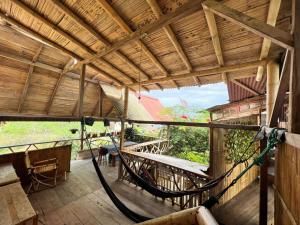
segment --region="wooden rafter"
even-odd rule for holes
[[[34,65],[30,65],[27,77],[23,88],[22,95],[21,95],[18,107],[18,113],[21,113],[23,108],[23,105],[25,101],[28,91],[32,76],[34,68]],[[37,60],[42,50],[43,46],[42,44],[38,49],[34,56],[33,55],[32,63],[35,63]]]
[[[107,117],[113,112],[114,106],[113,104],[107,113],[106,113],[105,117]]]
[[[44,24],[48,26],[56,32],[62,36],[78,46],[89,54],[90,57],[96,56],[94,55],[97,53],[85,45],[80,41],[60,28],[42,16],[20,1],[16,0],[9,0],[12,2],[35,18]],[[129,77],[122,72],[111,64],[106,61],[100,60],[102,59],[97,59],[98,62],[110,67],[112,69],[123,76],[131,81],[131,77]]]
[[[66,77],[68,77],[72,79],[79,79],[80,75],[76,73],[70,72],[64,72],[65,69],[61,69],[44,63],[38,62],[32,62],[32,61],[16,55],[9,53],[0,51],[0,57],[1,57],[19,62],[24,64],[29,65],[36,67],[42,68],[46,70],[61,74],[62,73],[64,73]],[[93,79],[86,78],[86,82],[88,82],[97,84],[99,83],[95,80],[91,80]]]
[[[202,9],[201,2],[203,1],[199,0],[194,0],[185,4],[174,12],[164,15],[158,20],[151,24],[146,25],[142,28],[134,32],[130,35],[120,41],[113,44],[112,47],[108,48],[105,49],[96,54],[96,56],[88,58],[79,62],[75,65],[75,67],[80,65],[82,64],[86,64],[91,62],[98,58],[103,56],[120,49],[123,46],[131,42],[137,41],[142,38],[144,37],[145,33],[151,33],[178,20],[183,18],[196,12]],[[172,80],[172,78],[168,80]]]
[[[206,0],[203,4],[204,8],[209,10],[221,17],[222,17],[236,24],[237,24],[246,29],[261,37],[269,39],[273,42],[282,47],[291,50],[293,49],[293,37],[288,33],[282,30],[267,24],[259,20],[249,16],[245,14],[213,0]]]
[[[158,78],[128,85],[130,87],[135,86],[141,84],[146,85],[151,84],[157,82],[165,82],[170,80],[171,79],[178,80],[190,78],[194,76],[202,77],[211,75],[215,74],[219,74],[238,71],[256,68],[259,66],[264,66],[267,64],[268,60],[257,60],[259,61],[254,61],[240,64],[236,65],[226,66],[209,69],[205,70],[197,71],[191,73],[176,75],[169,77]],[[234,75],[228,76],[228,80],[232,81],[230,80],[245,78],[254,75],[247,75],[237,74],[239,75]]]
[[[110,47],[111,43],[103,36],[90,25],[77,15],[59,0],[52,0],[52,3],[60,10],[68,16],[72,18],[74,21],[91,34],[100,42],[106,46],[106,47]],[[116,51],[115,54],[118,57],[123,61],[125,62],[135,70],[147,79],[152,78],[147,74],[130,60],[130,59],[119,51]],[[102,59],[102,63],[103,63],[108,67],[113,70],[117,71],[118,75],[124,76],[124,73],[104,59]],[[131,82],[136,82],[136,80],[131,77],[127,75],[126,75]]]
[[[31,38],[34,37],[34,38],[42,43],[45,43],[52,47],[61,51],[77,60],[83,60],[83,58],[61,46],[36,32],[32,30],[20,23],[14,19],[1,12],[0,13],[0,18],[7,22],[8,24],[12,25],[15,29],[23,34],[24,34]],[[93,64],[89,64],[89,66],[103,76],[107,78],[115,83],[119,85],[123,85],[123,82],[120,81],[114,77],[97,67]],[[72,69],[70,68],[64,72],[69,76],[73,73],[67,73],[69,71]],[[88,80],[87,77],[86,80]]]
[[[134,32],[132,30],[121,17],[112,7],[106,0],[97,0],[101,5],[102,7],[110,16],[126,33],[131,34]],[[166,75],[168,75],[168,73],[167,71],[159,61],[148,48],[141,40],[137,40],[136,43],[139,47],[140,46],[145,53],[155,65],[160,69],[160,71]],[[156,85],[158,85],[161,90],[163,88],[158,84]],[[176,86],[177,88],[178,86],[178,84],[174,83]],[[150,79],[150,77],[147,78]]]
[[[239,81],[233,79],[232,81],[231,79],[231,82],[246,90],[256,96],[260,95],[257,91],[251,88],[244,84]]]
[[[204,10],[205,15],[208,26],[214,49],[218,62],[219,65],[222,66],[224,65],[224,60],[222,51],[221,44],[220,40],[217,26],[214,14],[208,10]],[[227,74],[225,73],[222,74],[222,79],[225,84],[229,83],[228,82]]]
[[[281,0],[271,0],[270,2],[268,14],[267,19],[267,24],[268,24],[275,27],[281,4]],[[264,38],[263,41],[260,55],[260,59],[263,59],[267,57],[271,46],[271,40],[266,38]],[[264,72],[264,68],[263,67],[259,67],[257,71],[256,81],[261,81]]]
[[[46,110],[45,110],[48,115],[51,107],[56,94],[61,83],[64,75],[65,75],[64,71],[66,71],[69,66],[74,62],[73,58],[71,58],[65,66],[61,73],[60,73],[54,88],[52,92],[48,102],[47,101]]]
[[[175,48],[178,54],[185,65],[188,71],[188,72],[192,72],[193,70],[192,66],[184,50],[178,40],[175,33],[170,25],[168,25],[163,28],[168,37]],[[162,11],[158,4],[156,0],[147,0],[147,1],[151,8],[153,12],[157,18],[158,20],[163,15]],[[198,78],[197,77],[193,77],[194,80],[196,84],[200,85],[200,82]]]

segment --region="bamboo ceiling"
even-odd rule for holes
[[[39,0],[0,0],[0,7],[0,114],[9,113],[67,115],[77,114],[80,70],[81,63],[87,63],[87,68],[84,104],[84,115],[100,114],[99,99],[99,82],[121,87],[126,85],[135,90],[147,90],[176,88],[222,82],[227,82],[230,100],[234,101],[265,93],[265,75],[256,82],[258,67],[265,58],[278,58],[286,50],[273,42],[269,48],[267,40],[244,27],[215,14],[207,8],[203,9],[201,2],[207,7],[206,2],[199,0],[188,1],[183,0]],[[275,0],[230,0],[218,2],[233,9],[287,32],[290,30],[291,4],[290,0],[285,1]],[[111,103],[107,99],[102,115],[111,112]]]

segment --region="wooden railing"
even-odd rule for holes
[[[157,159],[155,159],[155,154],[151,154],[140,152],[128,151],[123,151],[123,155],[127,162],[130,167],[137,173],[142,176],[154,185],[164,190],[177,191],[190,190],[201,187],[210,180],[209,176],[200,171],[193,170],[187,166],[183,165],[183,163],[177,165],[173,165],[166,160],[160,157],[170,157],[168,156],[157,155]],[[194,207],[200,205],[204,201],[208,199],[209,195],[209,190],[201,193],[193,195],[189,195],[182,197],[167,199],[171,201],[173,205],[178,205],[181,209]],[[125,169],[120,169],[121,174],[120,179],[125,180],[131,183],[135,184],[134,180],[132,180],[130,175],[126,171]]]
[[[14,145],[0,146],[0,153],[5,150],[9,150],[11,153],[24,151],[31,150],[37,150],[47,148],[63,146],[69,145],[73,142],[71,141],[79,140],[81,139],[65,139],[61,140],[48,141],[40,142],[26,143]]]
[[[124,148],[125,150],[130,151],[142,152],[146,153],[161,154],[167,152],[169,149],[169,141],[165,139],[157,139],[159,140],[155,140],[141,143],[138,144],[125,147]]]

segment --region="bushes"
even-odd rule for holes
[[[179,127],[171,127],[170,130],[171,137],[170,135],[171,148],[169,154],[174,156],[207,165],[209,160],[208,147],[209,143],[208,142],[208,130],[204,128]]]

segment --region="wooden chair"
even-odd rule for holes
[[[30,184],[28,188],[27,193],[30,193],[31,190],[36,191],[38,191],[41,184],[42,185],[48,187],[54,187],[56,186],[57,174],[58,164],[58,160],[55,158],[34,162],[31,162],[30,159],[28,151],[26,151],[25,154],[25,164],[27,171],[27,172],[30,177]]]

